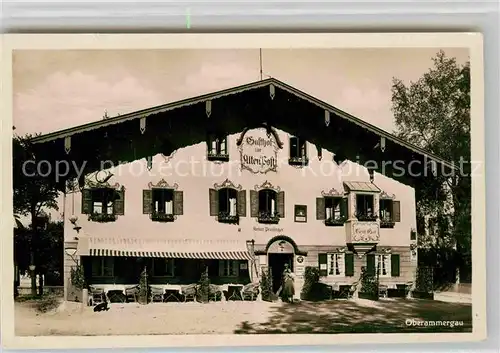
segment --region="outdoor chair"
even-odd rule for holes
[[[242,295],[242,287],[244,286],[231,285],[229,287],[228,285],[228,290],[226,294],[226,300],[243,300]]]
[[[153,287],[151,287],[151,302],[163,302],[164,300],[164,292],[163,288]]]
[[[222,292],[219,286],[212,284],[210,284],[209,287],[209,301],[220,301],[222,298],[223,293]]]
[[[388,286],[386,285],[379,285],[378,289],[378,293],[379,297],[384,298],[386,298],[388,295]]]
[[[137,286],[133,286],[135,287],[127,288],[125,290],[125,298],[126,302],[136,302],[138,301],[139,287]]]
[[[106,301],[104,288],[94,287],[91,286],[90,289],[91,294],[90,297],[90,304],[91,306],[97,304],[102,303]]]
[[[405,290],[404,295],[405,293],[405,298],[408,298],[410,295],[411,290],[413,289],[414,283],[415,282],[410,281],[405,284]]]
[[[250,283],[246,285],[243,288],[242,292],[243,300],[248,300],[252,301],[256,300],[257,297],[259,293],[259,283]]]
[[[181,290],[184,300],[184,302],[191,301],[195,301],[196,299],[196,294],[197,292],[195,283],[190,285],[183,286],[182,285]]]

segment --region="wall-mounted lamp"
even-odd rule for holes
[[[78,262],[75,257],[77,252],[77,248],[69,247],[70,248],[65,248],[65,254],[69,256],[77,265],[78,263]]]
[[[76,216],[71,216],[69,219],[70,222],[74,225],[76,225],[77,220],[78,222],[78,217]]]

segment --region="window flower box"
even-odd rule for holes
[[[227,212],[219,212],[218,217],[218,221],[222,223],[237,224],[239,223],[239,216],[237,215],[231,215]]]
[[[372,222],[377,220],[378,218],[377,216],[371,213],[358,213],[357,212],[356,217],[359,221],[365,222],[364,221],[368,222]]]
[[[337,217],[331,217],[324,220],[326,226],[343,226],[346,220],[346,217],[344,216],[341,216]]]
[[[309,161],[309,159],[308,158],[304,156],[305,157],[290,157],[289,160],[289,165],[296,166],[307,166]]]
[[[229,161],[229,154],[225,153],[220,153],[208,152],[207,156],[207,160],[212,161],[218,161],[225,162]]]
[[[394,228],[395,224],[395,223],[392,219],[388,218],[381,218],[380,221],[380,228]]]
[[[174,220],[174,216],[173,214],[157,213],[152,213],[151,216],[152,221],[159,222],[173,222]]]
[[[273,215],[269,212],[260,212],[258,216],[258,221],[259,223],[268,224],[278,224],[280,219],[278,212]]]
[[[112,222],[116,221],[117,217],[115,214],[108,214],[98,213],[94,213],[89,215],[89,220],[96,222],[104,223],[108,222]]]

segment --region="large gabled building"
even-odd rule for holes
[[[263,269],[271,268],[274,290],[278,289],[284,264],[288,263],[297,275],[297,296],[300,291],[306,266],[319,267],[321,280],[335,287],[357,281],[364,266],[368,272],[378,272],[381,282],[394,287],[414,279],[417,262],[416,237],[415,189],[454,166],[328,104],[273,78],[40,136],[33,140],[38,161],[45,160],[52,168],[48,178],[55,178],[64,192],[66,297],[70,299],[70,270],[77,263],[83,264],[88,282],[95,285],[122,287],[138,283],[142,269],[146,268],[150,283],[160,286],[197,283],[201,270],[207,266],[211,282],[218,284],[244,284],[258,280]],[[66,163],[69,167],[66,175],[56,175],[56,167]]]

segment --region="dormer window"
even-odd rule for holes
[[[207,140],[207,159],[211,161],[229,161],[228,144],[228,140],[227,135],[223,134],[209,134]]]
[[[89,220],[100,222],[111,222],[116,220],[116,215],[124,215],[124,190],[119,190],[109,187],[101,187],[103,188],[82,189],[82,213],[89,215]]]
[[[356,194],[356,218],[360,221],[374,221],[378,218],[374,211],[374,194]]]
[[[240,217],[246,217],[246,190],[241,190],[241,186],[236,186],[228,180],[219,185],[215,184],[215,188],[209,190],[210,215],[216,217],[219,222],[222,223],[238,224]]]
[[[290,148],[289,165],[304,166],[308,164],[307,151],[306,144],[307,146],[306,140],[298,137],[290,137]]]

